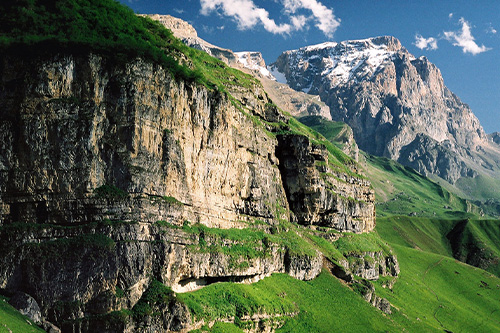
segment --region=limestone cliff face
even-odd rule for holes
[[[199,37],[194,27],[184,20],[168,15],[152,14],[154,15],[145,15],[157,21],[172,31],[175,36],[184,42],[188,46],[201,50],[222,61],[230,66],[251,74],[260,80],[266,91],[276,105],[293,116],[320,115],[328,119],[331,119],[329,107],[324,103],[320,101],[319,96],[315,96],[307,94],[301,91],[296,91],[292,89],[287,85],[278,80],[270,73],[264,60],[260,52],[236,52],[216,46],[206,41]]]
[[[274,153],[276,141],[260,130],[222,94],[174,80],[161,68],[138,60],[122,66],[114,66],[97,56],[81,57],[59,56],[45,61],[25,63],[4,58],[2,72],[2,155],[0,159],[0,182],[2,186],[3,220],[8,221],[29,221],[41,223],[75,223],[118,216],[122,219],[153,222],[167,217],[160,200],[151,200],[165,196],[176,198],[183,206],[183,210],[175,219],[176,224],[186,220],[203,223],[208,226],[233,227],[244,214],[271,220],[277,217],[267,203],[275,203],[288,207]],[[131,207],[103,207],[93,199],[95,189],[105,184],[116,185],[131,195]],[[262,89],[256,87],[247,97],[259,102],[249,108],[263,108],[267,97]],[[89,213],[84,205],[94,206],[95,214]],[[133,209],[132,205],[142,205],[143,209]],[[25,80],[26,85],[16,85],[20,80]]]
[[[439,69],[424,57],[415,58],[394,37],[379,37],[363,40],[321,44],[283,53],[271,67],[284,74],[291,87],[297,90],[307,89],[309,93],[318,94],[330,108],[333,120],[344,121],[353,129],[356,140],[360,148],[370,153],[391,158],[405,165],[413,167],[423,174],[435,174],[453,183],[461,177],[473,177],[480,172],[483,164],[479,147],[489,147],[487,138],[478,120],[467,106],[445,86]]]
[[[168,29],[172,31],[173,34],[187,45],[196,49],[201,50],[231,66],[239,66],[238,57],[234,54],[232,50],[227,49],[216,46],[198,37],[197,32],[193,26],[187,22],[178,18],[169,15],[152,14],[148,15],[140,15],[142,16],[146,16],[160,23]]]
[[[277,271],[302,279],[313,279],[323,267],[320,253],[298,254],[279,242],[263,240],[255,248],[264,254],[248,258],[213,250],[239,241],[220,241],[201,230],[191,232],[182,227],[193,225],[222,228],[246,228],[256,223],[267,232],[272,232],[280,221],[290,221],[289,211],[296,223],[325,225],[341,231],[365,232],[374,228],[373,192],[368,182],[355,175],[333,171],[313,161],[325,161],[325,148],[312,145],[305,137],[275,133],[273,123],[287,124],[288,120],[271,102],[260,85],[228,87],[230,94],[172,78],[162,67],[137,59],[120,63],[94,54],[80,55],[62,54],[33,59],[2,55],[0,65],[0,235],[2,239],[0,265],[0,287],[8,293],[23,292],[35,299],[44,318],[68,331],[149,331],[188,330],[191,326],[189,310],[173,296],[161,311],[162,315],[146,322],[119,311],[133,308],[156,279],[176,291],[192,290],[217,281],[252,282]],[[296,178],[288,172],[293,163],[307,176]],[[308,199],[300,203],[299,194]]]
[[[325,226],[352,232],[367,232],[373,230],[375,225],[374,193],[368,181],[342,174],[332,169],[328,162],[328,155],[326,149],[311,142],[305,136],[292,135],[278,136],[279,143],[277,155],[280,160],[280,165],[291,211],[295,214],[294,218],[301,224]]]

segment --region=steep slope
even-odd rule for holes
[[[306,116],[298,118],[300,122],[322,134],[328,140],[334,144],[346,154],[353,158],[354,160],[358,161],[359,157],[359,149],[356,142],[355,142],[352,130],[348,125],[342,122],[334,122],[320,116]]]
[[[143,15],[159,22],[167,28],[171,30],[175,36],[183,41],[186,45],[203,51],[214,57],[215,57],[232,67],[243,71],[250,74],[259,79],[269,96],[278,107],[294,116],[319,115],[331,119],[329,108],[324,103],[319,100],[319,96],[310,95],[302,92],[298,92],[292,89],[287,85],[276,79],[272,73],[268,70],[260,52],[236,52],[213,45],[197,36],[196,30],[187,22],[169,15],[162,15],[155,14],[151,15]]]
[[[341,236],[343,232],[362,233],[372,231],[375,225],[374,194],[370,183],[359,172],[358,165],[323,137],[286,115],[274,105],[256,79],[230,67],[202,52],[186,47],[158,23],[137,16],[113,1],[68,0],[52,4],[34,0],[25,0],[26,11],[7,1],[0,5],[3,20],[0,60],[0,239],[0,287],[5,295],[27,294],[40,309],[42,318],[68,331],[188,330],[193,324],[190,310],[174,294],[222,281],[253,282],[275,273],[286,273],[298,279],[311,280],[320,273],[324,259],[345,272],[363,275],[367,266],[372,278],[398,273],[396,259],[385,246],[370,247],[371,254],[355,253],[368,258],[357,265],[347,263],[352,251],[336,252],[327,259],[309,233]]]
[[[7,299],[1,296],[0,297],[0,332],[45,332],[30,321],[28,317],[24,316],[20,313],[13,307],[7,303]]]
[[[377,212],[377,229],[384,239],[394,244],[410,247],[434,253],[455,258],[461,261],[486,270],[499,276],[500,256],[498,233],[499,222],[491,219],[480,219],[484,214],[483,210],[469,201],[461,198],[411,169],[386,158],[374,156],[361,152],[360,163],[375,189]],[[341,145],[344,139],[336,134],[343,124],[316,117],[306,117],[299,119],[313,128],[323,134],[331,141]]]
[[[498,173],[499,147],[488,139],[477,119],[468,107],[445,86],[439,69],[424,57],[415,58],[394,37],[377,37],[372,39],[321,44],[284,52],[271,67],[273,71],[282,73],[292,88],[320,95],[321,99],[329,106],[333,120],[346,122],[352,127],[356,141],[361,149],[369,153],[390,158],[427,175],[436,175],[464,189],[458,179],[471,179],[479,175],[494,178]]]
[[[362,168],[374,187],[375,191],[377,210],[377,216],[382,217],[392,215],[407,215],[427,217],[454,218],[465,218],[469,216],[479,216],[483,214],[481,209],[468,200],[463,199],[410,168],[386,158],[374,156],[361,151],[359,155],[359,161]],[[330,121],[319,117],[310,116],[301,118],[299,120],[322,134],[329,140],[340,148],[346,149],[346,143],[353,143],[343,134],[352,131],[349,126],[341,122]],[[353,149],[358,149],[355,145]]]

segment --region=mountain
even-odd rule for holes
[[[498,293],[500,279],[484,270],[458,262],[452,256],[499,274],[496,260],[499,255],[496,221],[480,220],[474,205],[457,197],[421,175],[394,162],[359,153],[349,126],[310,116],[297,119],[280,109],[266,91],[261,71],[264,66],[258,53],[237,54],[236,66],[259,66],[246,74],[199,50],[187,47],[160,23],[138,15],[113,0],[9,0],[0,3],[0,251],[0,330],[8,331],[91,332],[198,332],[459,331],[499,331]],[[431,201],[441,220],[429,218],[412,209]],[[171,28],[192,37],[193,30],[176,20]],[[302,92],[282,95],[283,105],[295,105],[286,96],[309,96]]]
[[[460,179],[473,179],[478,176],[495,178],[499,173],[500,151],[499,146],[489,139],[469,107],[446,87],[439,69],[424,57],[416,58],[407,51],[395,37],[384,36],[362,40],[324,43],[284,52],[270,67],[272,73],[280,72],[293,89],[319,95],[330,108],[332,119],[345,122],[353,129],[356,141],[361,149],[369,153],[390,158],[415,169],[425,175],[436,175],[466,192],[466,188],[456,181]]]
[[[364,292],[366,300],[389,314],[390,304],[374,294],[369,281],[400,274],[397,258],[373,231],[375,224],[374,190],[357,163],[325,138],[278,109],[255,78],[230,67],[206,53],[185,46],[163,26],[147,18],[140,17],[114,1],[67,0],[50,6],[27,0],[27,12],[9,3],[0,4],[0,17],[4,20],[0,58],[0,235],[0,287],[11,303],[43,327],[57,326],[63,331],[184,331],[204,326],[204,319],[196,315],[197,306],[178,295],[220,282],[252,283],[278,272],[300,280],[310,280],[322,274],[340,276],[350,287]],[[258,329],[305,311],[283,295],[270,294],[269,302],[286,306],[246,307],[211,318]],[[360,298],[363,309],[373,315],[377,312]],[[48,30],[59,34],[46,36]]]
[[[331,119],[330,110],[324,103],[320,101],[319,96],[315,96],[296,91],[292,89],[286,84],[280,83],[268,69],[260,52],[252,51],[233,52],[233,51],[216,46],[198,37],[195,28],[187,22],[169,15],[162,15],[155,14],[151,15],[143,15],[159,22],[164,26],[172,31],[174,35],[190,47],[201,50],[218,59],[230,66],[248,73],[259,79],[266,91],[277,106],[294,116],[321,115],[327,119]]]

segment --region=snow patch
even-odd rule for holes
[[[304,47],[293,51],[289,51],[292,63],[290,67],[297,68],[302,72],[308,71],[314,73],[321,69],[320,75],[329,79],[333,87],[337,86],[351,80],[369,79],[389,61],[393,59],[397,51],[388,51],[388,45],[381,43],[374,43],[372,39],[364,39],[340,42],[330,42]],[[301,89],[307,92],[310,88]]]
[[[260,52],[234,52],[238,60],[244,67],[249,69],[258,71],[262,75],[271,79],[275,79],[271,73],[265,65],[264,61]],[[264,66],[261,65],[264,64]]]
[[[283,73],[279,72],[276,67],[272,66],[269,66],[268,69],[277,82],[281,83],[288,84],[286,77]]]

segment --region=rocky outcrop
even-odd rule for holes
[[[346,272],[350,272],[354,275],[367,280],[378,280],[382,276],[398,276],[400,272],[399,264],[395,255],[391,254],[386,255],[382,252],[364,252],[360,253],[351,253],[345,255],[347,259],[340,262]]]
[[[494,133],[488,134],[488,138],[492,141],[497,144],[500,144],[500,133],[498,132],[492,132]]]
[[[290,209],[294,213],[293,217],[299,224],[324,226],[334,228],[340,231],[361,232],[372,231],[375,225],[374,192],[368,181],[351,175],[341,174],[329,163],[329,156],[325,147],[311,142],[307,137],[293,134],[279,135],[276,154],[280,162],[279,167],[281,172]]]
[[[273,76],[268,69],[266,64],[260,52],[236,52],[213,45],[197,36],[196,30],[187,22],[169,15],[155,15],[144,15],[159,22],[167,28],[171,30],[175,36],[184,42],[188,46],[201,50],[222,61],[232,67],[241,70],[254,76],[259,79],[272,100],[278,107],[294,116],[319,115],[331,120],[329,107],[319,99],[319,96],[315,96],[293,90],[289,86]]]
[[[3,54],[0,60],[0,209],[1,262],[0,267],[0,287],[8,294],[24,292],[39,304],[42,317],[67,331],[185,330],[190,320],[183,305],[173,297],[157,317],[134,317],[134,309],[155,280],[177,291],[191,290],[220,281],[253,282],[278,271],[305,280],[314,278],[321,270],[321,255],[290,250],[285,243],[273,242],[266,238],[252,248],[263,255],[249,256],[216,250],[241,245],[240,241],[213,237],[202,229],[189,229],[192,225],[221,228],[246,228],[258,221],[267,232],[289,218],[289,207],[302,224],[324,223],[343,231],[367,232],[374,227],[374,198],[369,183],[360,177],[349,175],[356,172],[354,163],[343,170],[329,168],[325,148],[298,134],[286,135],[273,133],[289,120],[271,102],[260,85],[228,87],[230,94],[173,78],[164,68],[139,59],[124,63],[93,54],[79,55],[63,54],[32,59]],[[296,157],[301,161],[296,167],[312,175],[296,181],[284,172]],[[289,196],[301,192],[310,196],[311,209]],[[321,177],[331,171],[334,177]],[[293,147],[292,156],[284,151]],[[315,160],[327,163],[316,165]]]
[[[82,318],[88,327],[109,323],[109,318],[100,318],[123,309],[132,309],[141,299],[153,280],[157,279],[178,293],[197,289],[202,286],[218,282],[255,282],[275,272],[287,273],[296,278],[310,280],[321,272],[322,260],[319,252],[314,256],[289,252],[283,245],[265,241],[257,245],[262,254],[251,257],[224,252],[214,238],[205,232],[192,232],[166,225],[146,223],[109,222],[71,227],[34,226],[29,227],[21,225],[4,227],[1,234],[3,241],[0,276],[0,287],[8,293],[18,291],[29,294],[29,298],[39,304],[42,317],[52,322],[63,324],[63,330],[82,324]],[[163,310],[162,315],[149,318],[141,317],[140,321],[122,318],[121,324],[145,326],[164,325],[177,322],[175,330],[190,324],[182,305],[173,297],[168,308]],[[241,242],[222,240],[226,248],[248,246]],[[111,332],[117,328],[107,327]]]
[[[330,109],[325,103],[320,100],[319,96],[308,94],[291,89],[288,85],[277,81],[264,78],[261,78],[260,80],[269,96],[278,107],[295,117],[312,116],[320,116],[327,119],[331,119]]]
[[[2,138],[0,164],[1,199],[3,208],[1,218],[2,222],[80,223],[111,218],[137,222],[167,220],[181,225],[184,220],[203,223],[208,226],[234,227],[248,215],[271,221],[277,217],[269,202],[288,207],[274,153],[277,142],[234,106],[226,95],[194,85],[176,81],[163,68],[139,60],[123,65],[113,64],[98,56],[75,57],[61,55],[50,59],[27,62],[2,59],[2,81],[1,116]],[[237,94],[250,101],[246,107],[265,116],[266,94],[256,85],[255,90]],[[95,190],[106,185],[118,187],[127,194],[128,200],[116,201],[97,198]],[[168,199],[174,199],[179,205],[168,205]],[[21,79],[27,83],[22,86],[16,84]]]
[[[332,119],[345,122],[353,129],[355,138],[360,148],[372,154],[391,158],[424,174],[435,174],[453,184],[461,177],[472,177],[486,170],[482,148],[490,147],[487,138],[478,120],[467,106],[445,86],[439,69],[424,57],[414,58],[394,37],[379,37],[363,40],[321,44],[283,53],[271,67],[284,74],[290,86],[297,90],[307,89],[311,94],[319,94],[321,98],[330,108]]]
[[[326,117],[311,115],[313,116],[306,116],[298,118],[300,122],[324,135],[327,139],[339,148],[347,155],[357,161],[359,160],[359,149],[354,137],[352,129],[346,124],[342,122],[335,122],[324,118]]]
[[[416,170],[425,170],[429,173],[437,175],[445,179],[451,179],[456,180],[462,177],[468,177],[472,178],[477,176],[478,172],[468,167],[457,152],[453,148],[450,142],[446,142],[440,143],[424,134],[419,133],[412,142],[402,148],[400,152],[400,160],[404,160],[406,165],[411,167]]]
[[[222,48],[209,43],[198,36],[197,32],[191,24],[178,18],[168,15],[151,14],[149,15],[143,15],[159,22],[168,29],[170,29],[174,35],[190,47],[203,51],[214,57],[219,59],[228,65],[233,66],[239,66],[238,57],[234,54],[232,50]]]
[[[373,306],[379,309],[384,313],[391,314],[391,303],[386,299],[376,295],[374,286],[371,281],[377,280],[382,276],[394,277],[385,282],[381,287],[392,289],[393,286],[400,272],[399,264],[396,255],[382,251],[369,251],[357,253],[344,253],[344,259],[340,260],[336,263],[329,260],[325,259],[324,266],[335,276],[349,284],[354,290],[361,294],[362,297]]]
[[[24,315],[26,316],[35,323],[40,324],[42,320],[40,309],[38,304],[32,297],[27,294],[21,292],[17,292],[14,296],[10,298],[9,303],[11,305]]]
[[[365,285],[364,288],[365,287],[362,292],[363,294],[363,298],[373,306],[379,309],[383,312],[387,314],[391,314],[392,313],[391,306],[390,302],[386,299],[376,295],[375,293],[375,289],[373,285],[369,283],[369,284]]]

